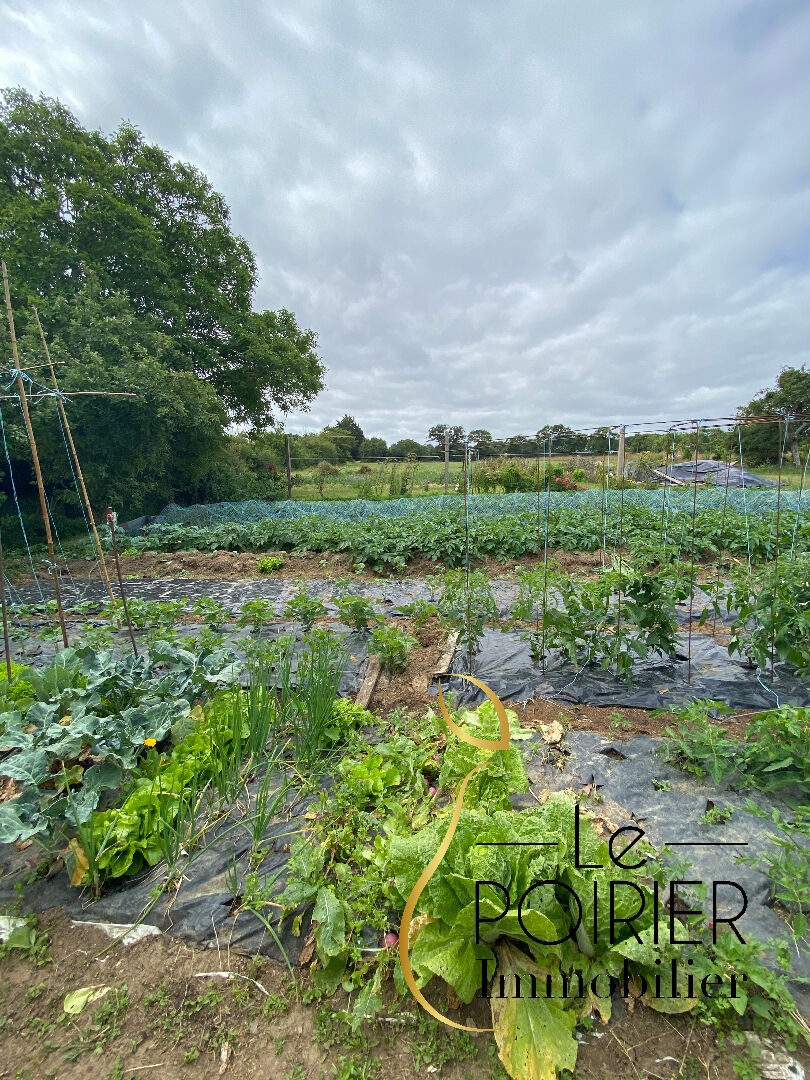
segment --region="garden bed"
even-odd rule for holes
[[[743,843],[756,865],[737,866],[695,857],[695,877],[746,881],[757,940],[780,939],[794,979],[808,974],[802,907],[785,907],[784,862],[773,894],[776,855],[808,861],[800,822],[806,795],[788,782],[800,766],[791,743],[785,760],[756,758],[752,746],[774,751],[791,723],[800,732],[807,704],[806,683],[781,662],[759,679],[724,647],[723,638],[740,628],[719,600],[709,621],[696,622],[697,610],[714,599],[692,584],[687,602],[675,577],[666,577],[666,632],[686,662],[649,653],[620,674],[590,654],[579,667],[553,650],[538,661],[536,616],[526,605],[526,582],[536,588],[541,564],[516,561],[513,579],[468,582],[485,611],[473,652],[469,650],[470,611],[459,617],[463,571],[444,579],[373,580],[363,571],[337,582],[323,579],[325,557],[309,557],[308,573],[216,580],[204,576],[126,581],[137,662],[123,612],[105,601],[99,582],[64,581],[72,653],[60,654],[54,616],[30,591],[16,608],[15,662],[30,659],[34,674],[16,674],[3,712],[6,734],[0,823],[6,830],[24,796],[28,826],[37,824],[28,791],[40,787],[43,813],[68,815],[42,852],[36,833],[0,848],[0,894],[11,909],[22,882],[28,910],[69,912],[76,919],[155,926],[163,935],[208,947],[199,971],[231,967],[229,949],[289,962],[307,989],[340,1017],[337,1058],[326,1044],[308,1056],[297,1033],[318,1028],[321,1006],[307,1007],[287,983],[285,1014],[297,1017],[294,1033],[281,1022],[275,1060],[352,1079],[394,1070],[407,1077],[437,1060],[448,1076],[497,1076],[486,1039],[444,1043],[410,1015],[409,998],[394,1001],[394,958],[382,938],[396,929],[408,886],[403,860],[411,831],[440,829],[463,772],[453,772],[456,742],[436,716],[436,680],[451,629],[461,636],[453,670],[465,671],[473,654],[475,672],[513,708],[513,767],[528,769],[528,782],[481,822],[552,813],[557,791],[580,803],[596,829],[640,822],[658,850],[669,840],[666,824],[704,836],[708,812],[718,842]],[[730,1076],[713,1034],[686,1018],[661,1018],[616,998],[611,1024],[582,1045],[577,1075],[596,1075],[617,1052],[658,1077],[680,1076],[693,1051],[707,1076]],[[95,876],[86,823],[98,821],[95,844],[107,845],[106,825],[135,779],[177,831],[150,850],[147,835],[137,841],[135,871],[111,876],[109,862]],[[342,656],[332,692],[354,695],[366,671],[369,648],[387,668],[374,687],[367,711],[321,706],[320,743],[307,749],[311,710],[295,689],[319,657]],[[244,990],[248,1031],[235,1019],[231,981],[224,995],[200,1005],[214,1033],[210,1038],[191,1022],[189,1039],[208,1060],[261,1044],[256,1025],[262,990]],[[801,1030],[776,988],[778,950],[743,960],[758,982],[759,1026],[775,1023],[784,1037]],[[556,577],[547,607],[565,611],[581,596],[600,597],[610,618],[611,592],[598,593],[605,570],[590,556],[570,564],[577,581]],[[466,999],[458,981],[443,989],[434,978],[428,995],[443,1014],[487,1026],[486,1002]],[[155,1052],[180,1069],[180,1052],[162,1034],[125,1052],[127,1068],[146,1067]],[[414,1023],[434,1056],[408,1058],[385,1031]],[[199,775],[193,799],[172,787],[189,760],[185,740],[196,733]],[[83,790],[101,766],[120,769],[116,784],[100,785],[82,825]],[[749,711],[690,718],[699,697],[718,697]],[[185,968],[164,992],[181,1014],[193,979]],[[130,750],[117,749],[106,726],[120,723],[140,724]],[[119,944],[117,989],[130,977],[144,1003],[151,992],[130,973]],[[95,1019],[83,1037],[90,1050],[121,1038],[100,1033]],[[184,569],[205,573],[220,557],[187,555]],[[61,949],[65,922],[51,914],[42,922]],[[49,979],[46,999],[52,1012],[66,983]],[[267,730],[254,735],[259,700],[269,705]],[[619,578],[627,613],[638,578]],[[151,957],[167,947],[162,938],[132,947]],[[10,950],[17,979],[31,990],[19,953]],[[677,705],[680,711],[658,716],[638,704]],[[385,1006],[393,1023],[359,1019]],[[770,716],[767,739],[752,735],[761,716]],[[737,755],[753,773],[722,770]],[[697,735],[714,750],[690,758]],[[451,679],[459,707],[470,684]],[[8,718],[33,695],[20,725]],[[796,983],[797,1003],[807,1013],[804,987]],[[23,752],[33,756],[24,769],[13,764]],[[132,1031],[122,1005],[119,1029]],[[768,822],[752,812],[751,795]],[[47,1030],[62,1052],[68,1044]],[[139,1004],[131,1022],[145,1021]]]

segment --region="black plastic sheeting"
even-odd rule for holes
[[[665,763],[659,755],[660,740],[642,735],[614,741],[593,733],[573,731],[557,746],[548,746],[537,734],[523,745],[532,794],[512,797],[515,808],[531,805],[546,792],[568,789],[581,793],[581,806],[614,827],[636,824],[658,849],[669,843],[684,861],[677,869],[669,863],[667,879],[708,882],[719,881],[735,882],[746,893],[747,909],[736,925],[746,941],[783,941],[791,945],[793,979],[810,978],[810,957],[805,951],[797,953],[788,926],[770,906],[768,878],[755,867],[735,861],[738,854],[756,857],[773,848],[771,823],[745,809],[749,799],[725,783],[718,785],[698,780]],[[236,946],[296,965],[309,929],[310,911],[302,911],[299,927],[293,914],[280,923],[274,907],[260,909],[275,931],[271,934],[255,914],[240,908],[253,838],[250,825],[259,779],[249,785],[249,796],[212,828],[184,866],[179,887],[162,893],[154,903],[155,889],[166,880],[165,866],[159,866],[137,878],[120,880],[99,900],[91,901],[86,893],[69,886],[65,872],[26,889],[26,905],[39,912],[59,905],[72,919],[130,925],[140,919],[166,933],[204,947]],[[266,886],[269,899],[274,902],[287,880],[290,844],[306,829],[315,798],[300,799],[290,788],[283,808],[264,831],[260,847],[267,854],[258,869],[259,888]],[[28,869],[21,854],[7,847],[0,849],[4,872],[0,876],[0,901],[16,901],[15,881],[24,879]],[[718,913],[731,918],[741,909],[741,893],[732,887],[718,888]],[[705,826],[700,819],[711,805],[732,809],[731,819],[723,825]],[[798,982],[792,988],[802,1013],[810,1016],[810,992]],[[773,803],[758,795],[753,800],[769,817]],[[373,949],[376,935],[368,929],[361,936]],[[767,953],[766,962],[775,967],[773,956]],[[736,846],[704,846],[709,842]],[[320,786],[328,790],[328,775]],[[17,866],[7,864],[11,855]]]
[[[282,607],[303,587],[310,596],[319,597],[330,607],[331,598],[337,593],[334,581],[327,579],[308,579],[304,582],[291,578],[265,578],[235,580],[158,578],[126,581],[126,595],[134,599],[155,601],[170,600],[186,600],[190,603],[202,596],[218,601],[234,612],[238,612],[246,601],[259,598],[267,599]],[[352,581],[345,591],[353,595],[361,595],[378,601],[383,610],[418,599],[437,595],[421,579],[388,579],[371,582],[359,579]],[[88,600],[106,603],[108,599],[104,584],[99,580],[62,577],[61,585],[63,601],[67,607],[75,603]],[[493,581],[493,587],[496,597],[505,610],[517,593],[517,586],[511,582]],[[32,604],[40,602],[39,594],[33,585],[13,589],[12,599]],[[40,582],[48,598],[53,596],[52,582]]]
[[[679,650],[673,659],[659,654],[634,663],[632,688],[628,689],[626,682],[596,664],[580,669],[558,653],[547,656],[544,668],[532,658],[528,644],[515,632],[500,632],[486,630],[479,651],[473,656],[472,671],[468,671],[466,651],[458,650],[450,667],[453,673],[473,674],[484,682],[503,700],[525,702],[535,697],[554,698],[564,702],[649,709],[665,709],[699,699],[720,700],[739,710],[766,710],[779,704],[810,705],[810,687],[792,673],[786,664],[776,664],[774,672],[759,676],[743,662],[730,656],[725,648],[706,635],[692,634],[690,645],[686,634],[678,634]],[[485,699],[483,693],[466,680],[450,679],[443,681],[443,690],[453,690],[460,705],[476,705]]]
[[[277,621],[265,625],[257,632],[250,628],[229,626],[222,631],[223,647],[232,649],[238,658],[247,664],[248,648],[259,642],[269,643],[283,636],[294,637],[296,655],[303,649],[304,641],[299,624],[287,621]],[[327,628],[344,639],[346,654],[346,666],[339,685],[339,695],[345,697],[356,695],[365,675],[368,658],[367,644],[369,632],[357,632],[340,623],[331,622]],[[17,662],[40,666],[47,664],[61,651],[61,642],[30,637],[25,643],[19,644],[12,650],[12,657]],[[183,648],[194,649],[194,636],[203,630],[202,625],[178,624],[177,645]],[[113,649],[123,655],[130,654],[132,649],[130,639],[125,629],[115,633]],[[139,649],[145,652],[149,650],[149,636],[143,631],[135,630],[134,636]],[[84,631],[79,631],[74,639],[69,629],[70,646],[80,647],[84,639]],[[249,675],[246,667],[242,675],[242,685],[247,686]],[[293,670],[297,670],[297,659],[293,659]]]
[[[658,752],[662,740],[646,736],[635,736],[622,740],[610,740],[592,732],[570,731],[558,747],[543,747],[527,764],[532,793],[570,789],[582,792],[582,807],[619,827],[631,824],[643,829],[657,850],[669,842],[671,851],[691,864],[670,877],[709,883],[708,901],[711,905],[712,881],[730,881],[743,888],[748,907],[736,926],[745,939],[766,943],[772,939],[789,943],[794,979],[810,979],[810,953],[805,949],[797,952],[788,924],[775,912],[769,899],[769,880],[758,868],[737,861],[738,856],[755,857],[775,848],[772,838],[775,826],[745,808],[752,801],[769,816],[774,803],[759,795],[742,794],[733,789],[731,781],[717,784],[688,775],[665,762]],[[718,912],[729,919],[741,908],[741,895],[732,887],[718,887]],[[713,804],[734,811],[726,824],[707,826],[699,820]],[[795,983],[792,989],[805,1016],[810,1015],[810,988]],[[533,795],[516,798],[517,803],[534,804]],[[782,814],[792,821],[792,810],[782,805]]]
[[[671,464],[662,470],[673,479],[689,484],[704,483],[720,487],[743,488],[767,488],[779,486],[773,481],[749,472],[736,465],[709,459]]]
[[[26,907],[38,912],[59,906],[73,919],[131,925],[141,919],[165,932],[201,946],[236,946],[295,964],[306,936],[308,915],[299,933],[294,935],[292,916],[280,924],[274,908],[260,907],[263,915],[274,927],[276,938],[251,911],[239,910],[246,876],[250,870],[249,857],[253,839],[250,822],[259,780],[249,784],[249,794],[224,819],[211,827],[180,869],[182,876],[178,888],[162,892],[155,904],[154,891],[166,881],[165,863],[134,878],[120,879],[100,899],[93,901],[84,890],[70,887],[65,871],[25,889]],[[258,888],[274,898],[286,883],[290,844],[307,824],[304,817],[313,799],[298,799],[291,793],[282,812],[276,815],[262,835],[261,850],[267,854],[258,868]],[[12,848],[0,845],[0,902],[16,900],[15,883],[26,878],[30,870]],[[280,781],[270,785],[271,792],[279,790]]]

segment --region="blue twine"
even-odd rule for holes
[[[577,680],[582,673],[589,665],[591,661],[589,656],[585,661],[582,666],[575,674],[568,684],[567,684],[554,693],[547,696],[549,700],[555,698],[572,686]]]
[[[757,671],[756,678],[760,686],[769,694],[775,699],[777,708],[781,707],[778,695],[775,691],[765,685],[760,676],[759,671]]]
[[[0,433],[2,437],[3,446],[15,505],[28,559],[40,599],[45,600],[34,566],[29,543],[16,488],[9,450],[7,445],[6,432],[1,409],[0,411]]]

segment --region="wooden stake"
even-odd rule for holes
[[[450,435],[449,430],[445,430],[444,443],[444,492],[447,496],[449,488],[449,457]]]
[[[58,616],[64,646],[68,647],[68,640],[62,601],[59,573],[53,541],[37,447],[29,414],[25,387],[20,370],[16,336],[11,301],[7,268],[4,260],[0,260],[2,272],[5,302],[11,342],[12,356],[15,370],[18,395],[31,450],[34,469],[50,561],[56,599]]]
[[[289,434],[285,434],[285,441],[286,474],[287,486],[287,497],[289,501],[292,496],[292,482],[291,459],[290,438]]]
[[[98,533],[92,509],[72,435],[67,415],[62,402],[54,368],[37,309],[33,308],[44,352],[46,356],[56,397],[57,408],[61,419],[75,470],[78,483],[86,512],[88,516],[95,545],[98,555],[103,579],[110,599],[114,601],[114,595],[106,564],[103,548]]]
[[[116,533],[116,517],[114,512],[111,507],[107,507],[107,523],[111,531],[112,543],[112,549],[116,571],[128,629],[135,657],[139,656],[131,620],[121,572]]]

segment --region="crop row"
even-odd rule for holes
[[[524,510],[490,516],[470,516],[468,526],[470,555],[474,559],[492,556],[506,559],[542,553],[545,548],[580,552],[623,549],[650,563],[676,562],[682,559],[711,560],[723,553],[759,562],[771,560],[778,554],[810,551],[810,514],[778,514],[774,509],[752,516],[726,508],[701,508],[694,515],[685,507],[663,511],[641,505],[611,506],[604,514],[598,505],[558,505],[539,516]],[[296,550],[345,552],[355,561],[376,569],[403,569],[410,559],[421,556],[451,567],[463,564],[467,542],[467,525],[460,509],[436,510],[433,503],[418,503],[408,518],[370,514],[353,521],[319,513],[290,519],[274,517],[251,523],[223,522],[215,525],[155,524],[130,541],[131,551],[227,550],[234,551]]]

